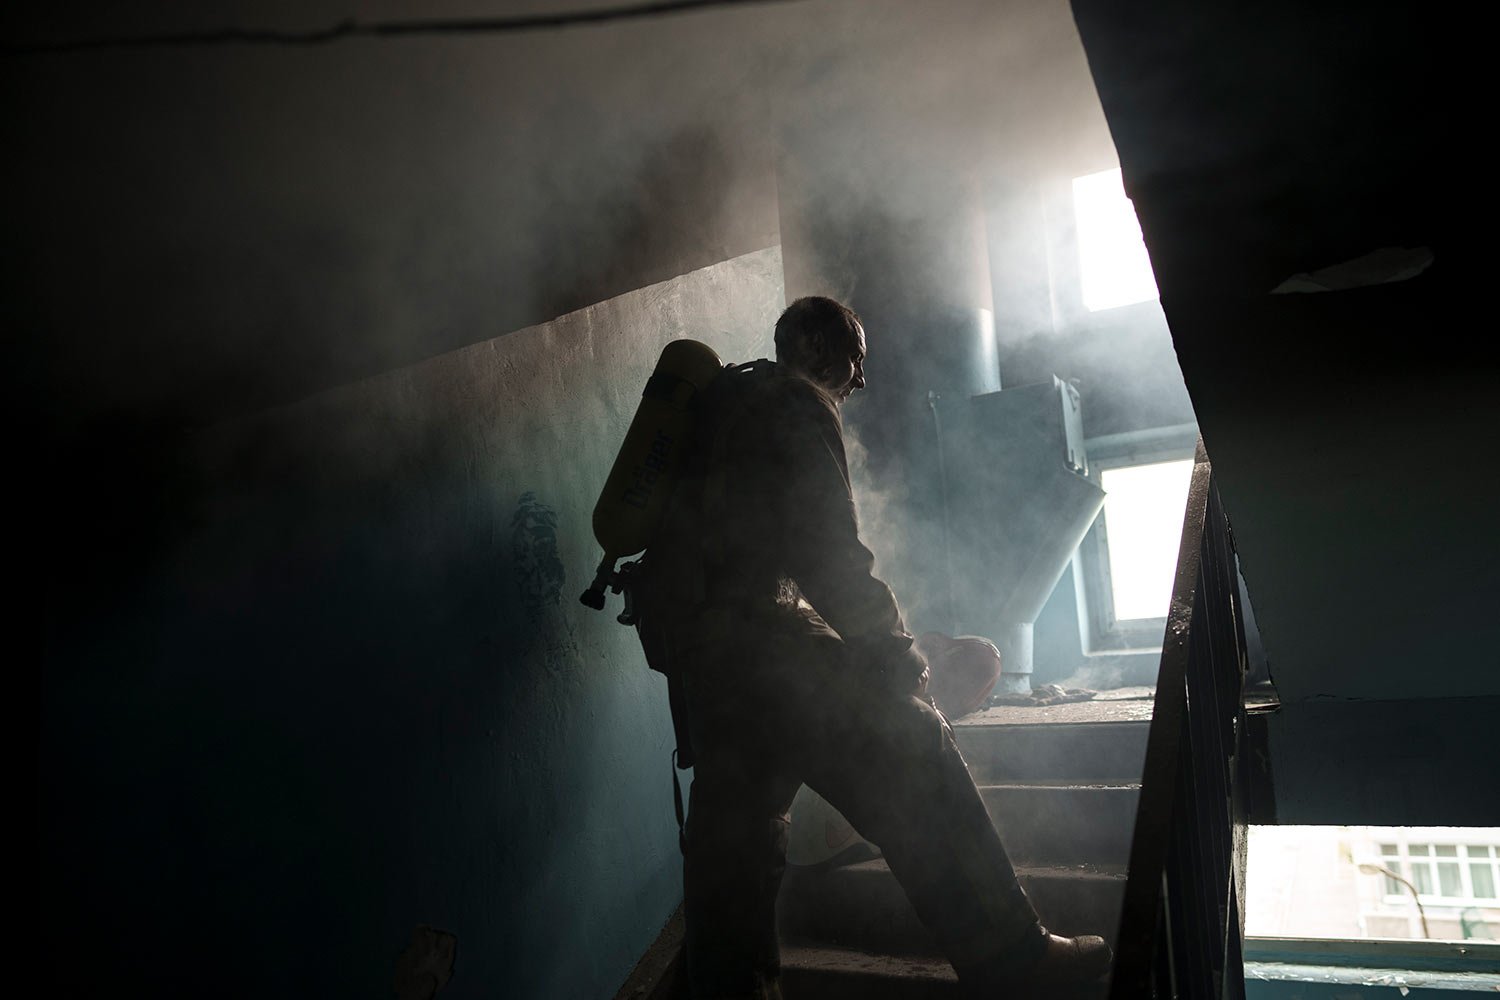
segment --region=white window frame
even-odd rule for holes
[[[1414,865],[1420,863],[1429,869],[1432,886],[1441,888],[1441,880],[1436,866],[1440,860],[1452,860],[1459,869],[1463,896],[1452,896],[1418,891],[1417,896],[1422,905],[1458,907],[1483,906],[1490,908],[1500,907],[1500,846],[1493,842],[1476,842],[1474,838],[1460,835],[1451,837],[1441,836],[1416,840],[1398,837],[1394,843],[1398,853],[1394,856],[1381,852],[1379,863],[1417,885]],[[1468,854],[1471,848],[1487,849],[1492,885],[1496,894],[1489,896],[1475,896],[1470,865],[1477,861]],[[1410,901],[1412,893],[1402,885],[1397,892],[1383,893],[1383,901],[1392,905]],[[1435,853],[1438,846],[1457,848],[1457,856],[1451,859],[1439,859]],[[1414,856],[1409,852],[1412,846],[1427,848],[1429,854]]]
[[[1114,613],[1107,528],[1102,510],[1075,553],[1073,566],[1082,646],[1086,655],[1116,655],[1122,653],[1160,654],[1167,618],[1117,620]],[[1197,425],[1185,424],[1097,437],[1084,441],[1090,479],[1101,486],[1104,470],[1193,459],[1198,435]]]

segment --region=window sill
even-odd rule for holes
[[[1251,978],[1372,985],[1420,986],[1460,988],[1458,982],[1466,983],[1470,989],[1500,985],[1500,943],[1468,941],[1456,942],[1398,939],[1323,939],[1246,937],[1243,945],[1247,979]],[[1459,977],[1454,983],[1440,982],[1437,978]],[[1378,977],[1405,976],[1404,982]]]

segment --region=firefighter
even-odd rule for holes
[[[1018,880],[945,719],[925,695],[928,672],[889,587],[873,574],[873,555],[859,538],[842,434],[840,405],[864,385],[865,333],[856,314],[831,298],[809,297],[792,302],[775,325],[776,361],[730,369],[705,392],[685,471],[642,567],[637,604],[642,640],[680,687],[674,703],[695,764],[684,841],[686,961],[692,996],[701,1000],[780,997],[775,901],[785,866],[790,804],[801,783],[813,788],[878,845],[924,923],[932,930],[969,993],[996,997],[1022,983],[1037,986],[1094,981],[1108,970],[1110,951],[1100,937],[1062,938],[1045,931]]]

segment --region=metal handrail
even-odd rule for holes
[[[1200,437],[1190,486],[1171,605],[1167,620],[1131,852],[1110,995],[1113,1000],[1139,1000],[1146,997],[1235,998],[1244,996],[1242,957],[1245,837],[1242,737],[1246,727],[1243,700],[1246,654],[1233,542],[1213,481],[1211,465]]]

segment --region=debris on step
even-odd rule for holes
[[[1055,684],[1045,684],[1024,693],[998,693],[991,696],[986,703],[987,707],[1006,706],[1044,706],[1091,700],[1097,697],[1100,692],[1081,688],[1065,688]]]

